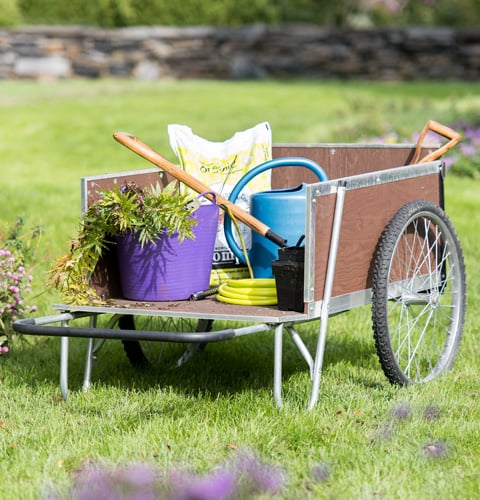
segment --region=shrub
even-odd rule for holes
[[[50,0],[47,2],[40,0],[18,0],[19,6],[25,23],[32,24],[95,25],[109,27],[119,27],[137,24],[135,14],[137,8],[135,0],[98,0],[94,2],[89,2],[82,0],[70,0],[66,2],[62,0]]]
[[[280,21],[279,8],[272,0],[230,0],[206,2],[202,0],[184,0],[180,2],[173,2],[169,0],[99,0],[95,2],[86,2],[82,0],[71,0],[67,3],[62,0],[50,0],[47,5],[42,0],[18,0],[25,22],[35,24],[89,24],[108,27],[115,27],[137,25],[192,25],[207,24],[228,25],[249,24],[258,22],[273,23]]]
[[[480,19],[480,6],[476,0],[365,0],[363,4],[366,11],[375,25],[399,26],[423,25],[430,26],[434,25],[455,26],[459,27],[468,25],[473,26],[477,25]]]
[[[21,19],[21,16],[19,8],[17,4],[17,0],[0,0],[0,27],[7,27],[14,26],[20,23]]]
[[[452,128],[461,132],[463,136],[463,140],[446,159],[446,164],[450,169],[451,173],[459,176],[473,178],[480,178],[480,125],[476,125],[468,122],[462,122],[452,125]]]
[[[199,25],[206,24],[227,26],[257,23],[274,24],[288,22],[310,22],[322,25],[356,26],[387,25],[397,26],[418,25],[477,26],[480,22],[480,6],[477,0],[342,0],[323,2],[320,8],[318,0],[210,0],[183,0],[179,2],[168,0],[98,0],[94,3],[83,0],[48,0],[17,0],[24,22],[34,24],[89,24],[109,27],[137,25]],[[15,0],[0,0],[0,4],[15,5]]]
[[[459,132],[462,136],[461,142],[445,155],[444,160],[446,169],[452,174],[463,177],[480,179],[480,124],[475,121],[463,120],[447,125],[453,130]],[[416,143],[418,139],[418,134],[414,134],[411,138],[407,138],[397,131],[388,131],[384,135],[377,137],[363,140],[362,142],[381,143],[393,144],[394,143]],[[432,144],[436,145],[439,144],[439,138],[437,134],[429,132],[423,141],[425,145]]]
[[[13,322],[36,310],[36,306],[31,306],[26,303],[25,298],[31,290],[32,275],[27,272],[27,266],[31,265],[36,256],[38,242],[41,230],[37,227],[25,232],[23,219],[19,217],[12,227],[7,227],[5,231],[0,233],[0,355],[8,352],[8,342],[13,334]]]

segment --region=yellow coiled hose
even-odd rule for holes
[[[227,303],[239,305],[277,305],[277,293],[274,279],[266,278],[258,278],[256,279],[249,279],[229,280],[221,285],[216,296],[217,300]]]
[[[217,300],[221,302],[239,305],[261,306],[262,305],[274,305],[278,304],[275,281],[275,278],[254,278],[252,269],[241,231],[235,218],[227,206],[222,206],[228,213],[237,230],[246,262],[251,278],[233,280],[228,280],[224,283],[220,285],[216,297]]]

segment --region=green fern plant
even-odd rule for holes
[[[81,217],[78,232],[70,241],[70,253],[58,258],[50,272],[49,283],[60,292],[68,304],[84,305],[88,304],[97,305],[103,302],[88,282],[98,262],[105,254],[114,242],[115,237],[129,233],[136,235],[142,245],[148,242],[154,242],[162,234],[172,235],[177,233],[179,241],[194,237],[193,228],[197,221],[192,216],[197,206],[194,195],[178,191],[175,181],[162,188],[159,184],[142,189],[134,183],[127,183],[121,188],[115,185],[114,189],[101,191],[98,200],[91,204]]]

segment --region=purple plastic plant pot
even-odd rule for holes
[[[130,300],[153,301],[171,301],[188,299],[193,293],[209,288],[214,248],[218,224],[218,204],[201,205],[194,213],[194,218],[198,220],[197,225],[193,227],[194,239],[186,239],[180,242],[176,233],[170,237],[164,234],[160,235],[155,244],[147,243],[142,247],[136,236],[130,234],[117,238],[117,257],[122,293],[123,297]]]

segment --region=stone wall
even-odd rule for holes
[[[121,29],[104,29],[80,27],[34,27],[18,29],[0,30],[0,79],[29,78],[41,79],[79,77],[95,78],[104,77],[130,77],[146,80],[166,78],[210,78],[225,79],[307,77],[326,79],[339,78],[358,78],[382,80],[435,79],[480,80],[480,28],[457,29],[443,28],[423,28],[356,30],[319,27],[311,25],[290,25],[273,27],[261,25],[234,28],[196,27],[177,28],[171,27],[136,27]]]

